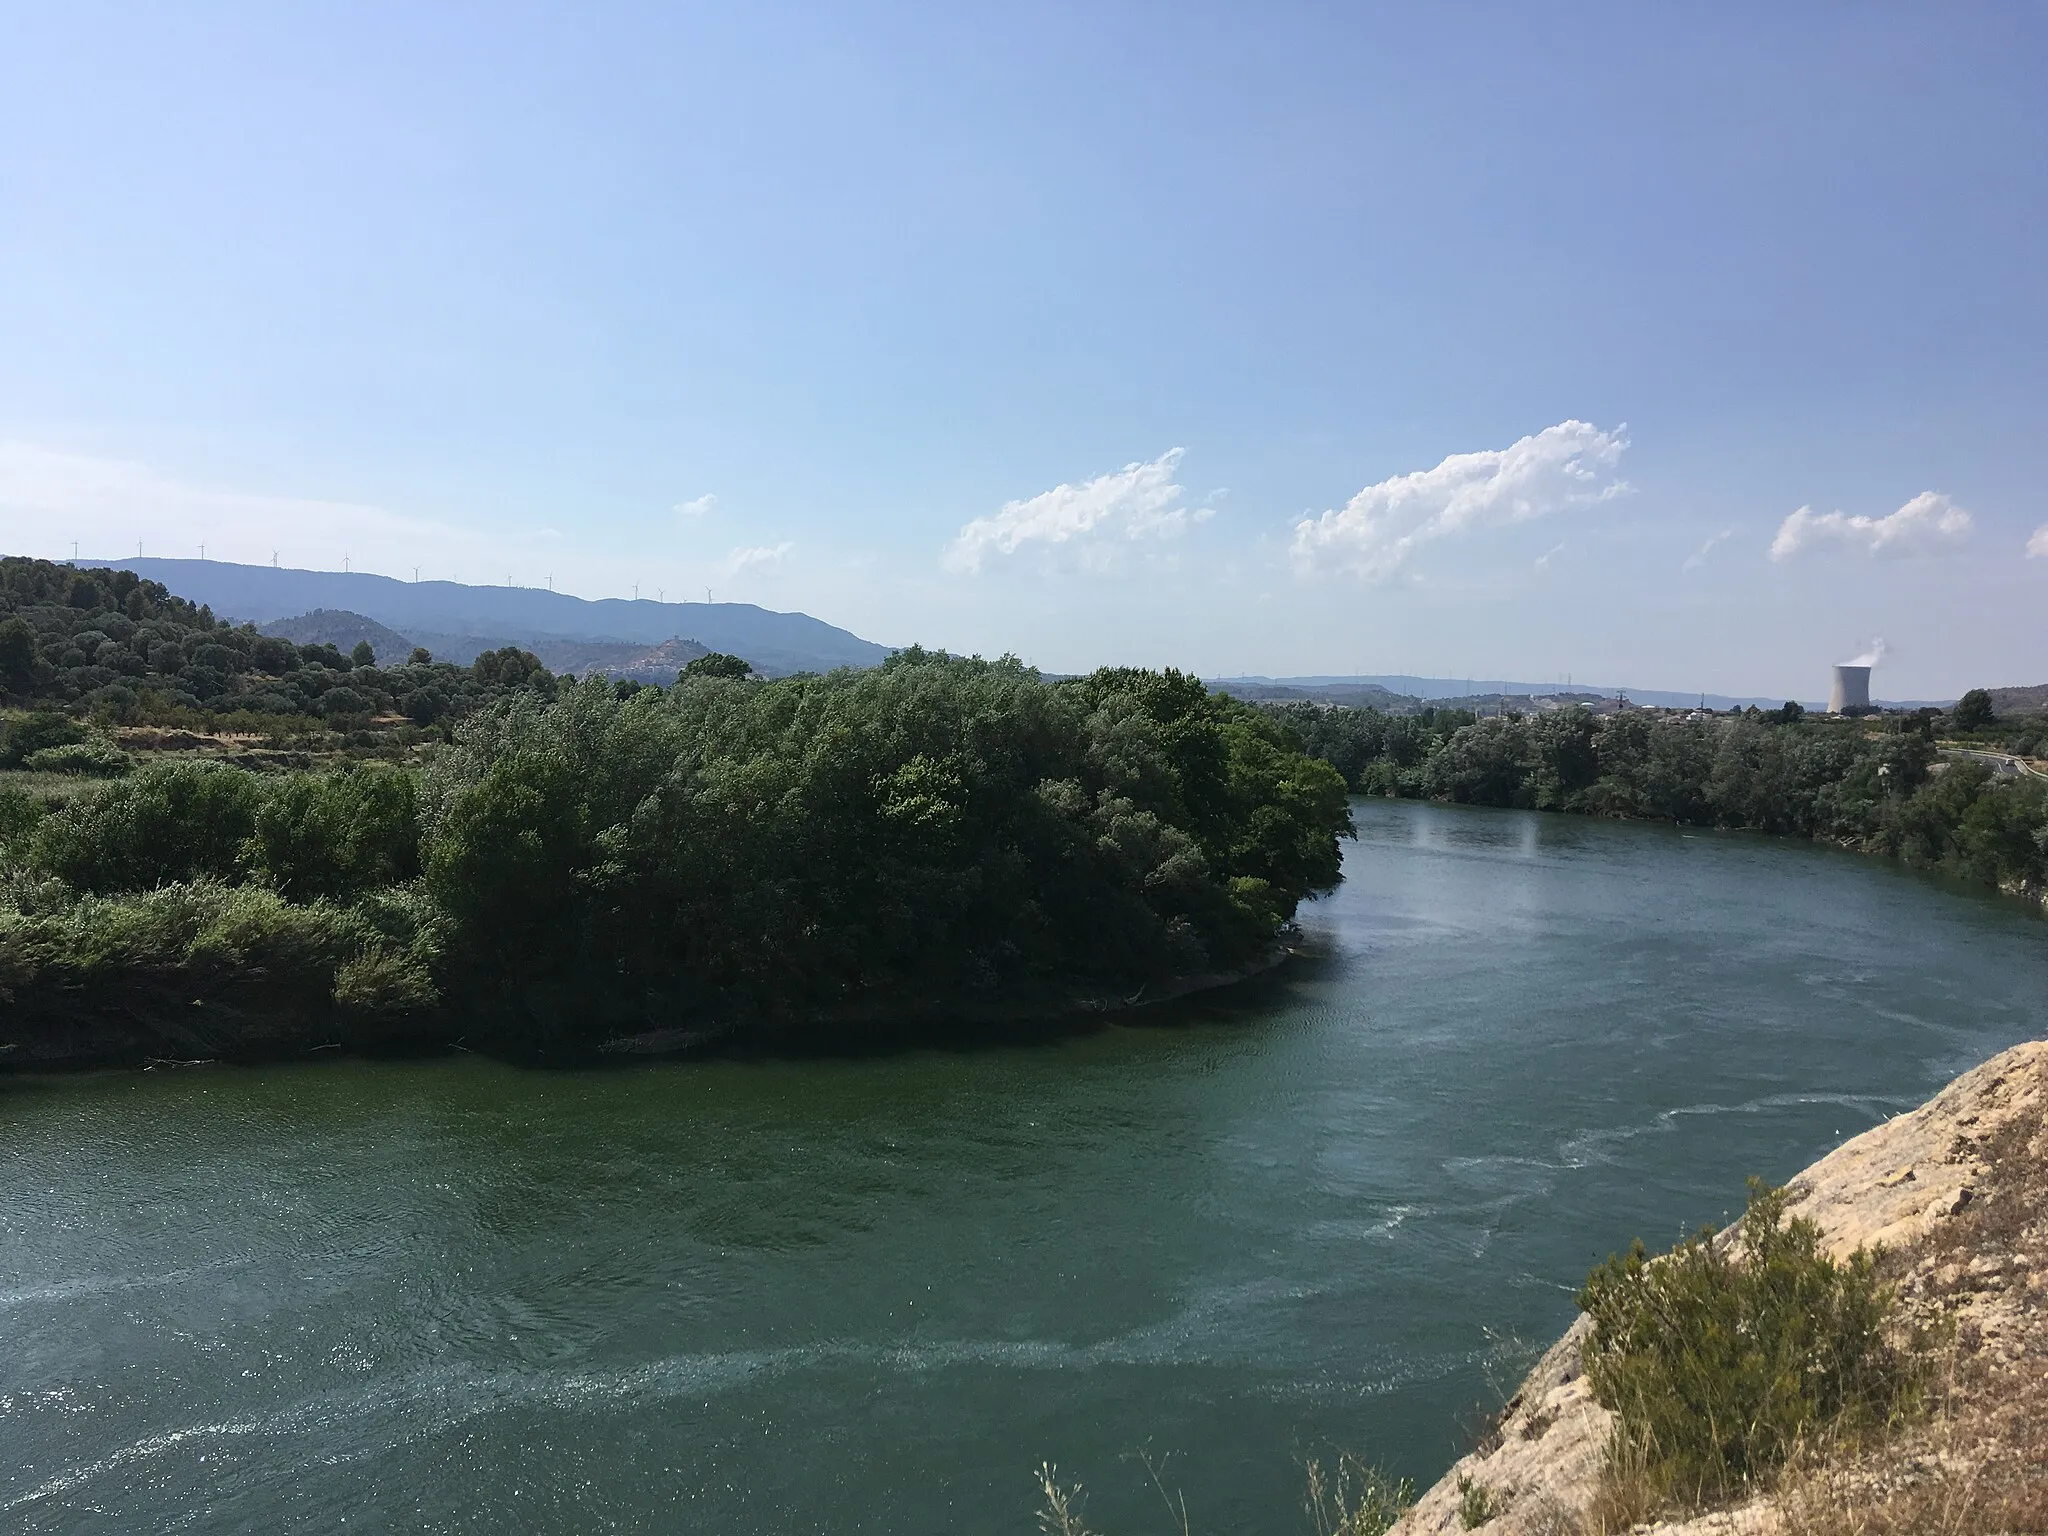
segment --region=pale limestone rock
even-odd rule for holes
[[[1860,1247],[1903,1248],[1967,1205],[1984,1173],[1977,1157],[1984,1143],[2014,1115],[2048,1106],[2048,1040],[2017,1046],[1958,1078],[1926,1104],[1855,1137],[1794,1178],[1790,1211],[1820,1225],[1828,1252],[1842,1258]],[[1460,1483],[1463,1478],[1487,1486],[1498,1514],[1479,1528],[1491,1536],[1581,1536],[1612,1429],[1613,1416],[1594,1402],[1582,1376],[1581,1348],[1588,1324],[1582,1317],[1540,1361],[1505,1408],[1495,1442],[1461,1460],[1396,1524],[1389,1536],[1461,1536]],[[1638,1529],[1642,1536],[1776,1536],[1783,1526],[1774,1508],[1760,1503]],[[2007,1322],[1986,1309],[1987,1337]],[[2029,1289],[2042,1281],[2037,1273],[2026,1278]]]

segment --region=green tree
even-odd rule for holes
[[[33,684],[37,647],[35,630],[24,620],[16,614],[0,623],[0,690],[17,693],[27,693]]]
[[[255,816],[250,849],[253,871],[292,901],[326,898],[345,901],[409,879],[418,873],[418,826],[415,778],[400,768],[355,765],[321,774],[296,774],[284,780],[267,796]]]
[[[46,750],[82,743],[88,738],[85,729],[67,716],[54,710],[38,710],[15,718],[0,727],[0,767],[19,767],[30,755]]]
[[[537,657],[512,645],[479,654],[470,669],[477,682],[487,687],[516,688],[527,685],[547,676],[547,670]]]
[[[353,665],[358,668],[369,668],[376,664],[375,650],[367,639],[357,641],[350,654]]]
[[[257,778],[241,769],[194,763],[154,763],[48,816],[38,828],[31,850],[31,864],[79,889],[100,894],[147,890],[204,876],[231,878],[242,872],[245,845],[252,832],[262,795]]]
[[[690,660],[679,672],[679,679],[722,678],[743,680],[753,675],[752,665],[740,657],[724,653],[712,652]]]
[[[1952,715],[1953,726],[1959,732],[1973,732],[1993,724],[1996,718],[1990,694],[1984,688],[1975,688],[1964,693],[1955,706]]]
[[[476,998],[552,1038],[664,1014],[756,1014],[876,998],[1026,997],[1087,982],[1130,991],[1157,977],[1240,964],[1339,870],[1335,836],[1349,826],[1344,784],[1331,768],[1300,753],[1281,726],[1176,674],[1118,673],[1049,686],[1015,661],[969,661],[910,650],[871,670],[775,680],[744,688],[694,685],[620,693],[602,679],[562,683],[551,707],[526,694],[470,719],[430,772],[424,865],[428,887],[450,918],[447,955],[456,995]]]

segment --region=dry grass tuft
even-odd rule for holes
[[[1961,1137],[1951,1155],[1983,1169],[1969,1203],[1889,1262],[1905,1303],[1928,1326],[1956,1318],[1928,1423],[1874,1454],[1856,1455],[1852,1447],[1809,1459],[1780,1488],[1775,1502],[1789,1536],[2048,1536],[2048,1329],[2034,1279],[2048,1272],[2048,1124],[2039,1111],[2013,1116],[1989,1135]]]
[[[1086,1499],[1083,1486],[1077,1481],[1070,1487],[1059,1482],[1057,1466],[1050,1463],[1042,1463],[1038,1473],[1043,1499],[1037,1518],[1041,1531],[1047,1536],[1097,1536],[1082,1522],[1081,1511]]]
[[[1382,1536],[1414,1500],[1414,1486],[1407,1480],[1392,1480],[1378,1468],[1349,1453],[1343,1453],[1328,1472],[1318,1460],[1308,1460],[1304,1467],[1307,1482],[1306,1509],[1314,1536]]]

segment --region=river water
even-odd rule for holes
[[[472,1057],[0,1080],[0,1528],[30,1532],[992,1532],[1033,1530],[1033,1469],[1046,1458],[1088,1485],[1090,1523],[1121,1536],[1170,1528],[1132,1453],[1149,1446],[1201,1532],[1300,1532],[1300,1458],[1347,1447],[1423,1481],[1443,1470],[1497,1392],[1573,1317],[1572,1286],[1609,1249],[1731,1214],[1752,1171],[1779,1179],[1999,1048],[2044,1031],[2048,929],[2025,908],[1863,858],[1759,839],[1412,804],[1363,802],[1342,890],[1303,912],[1311,958],[1153,1021],[1036,1044],[831,1060],[677,1062],[609,1072],[533,1071]]]

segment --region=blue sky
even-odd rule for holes
[[[0,106],[0,545],[35,554],[207,554],[612,593],[703,594],[803,609],[881,640],[1016,654],[1057,670],[1125,660],[1233,673],[1429,672],[1816,695],[1828,665],[1885,638],[1881,696],[2048,680],[2048,503],[2039,460],[2048,429],[2048,12],[2039,6],[1264,7],[119,6],[10,7]]]

